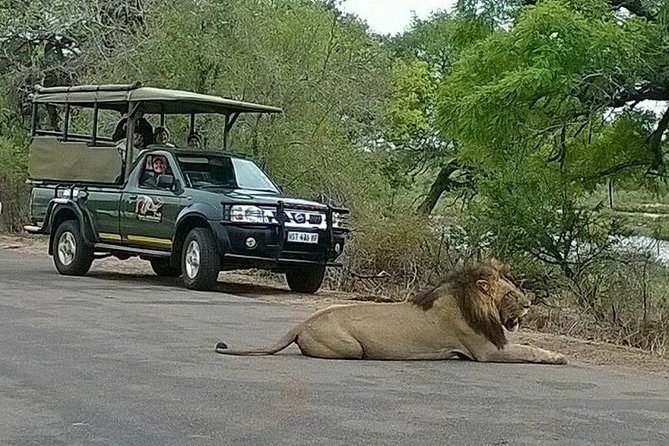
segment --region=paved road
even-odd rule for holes
[[[297,305],[280,305],[218,292],[194,293],[151,276],[141,277],[95,271],[84,279],[58,276],[48,257],[0,251],[0,444],[71,445],[138,445],[283,444],[287,445],[428,444],[526,444],[669,444],[669,381],[628,375],[609,369],[572,365],[564,367],[482,364],[463,361],[417,362],[327,361],[302,357],[294,346],[276,357],[260,358],[221,357],[212,351],[217,341],[224,340],[235,346],[269,342],[310,311]]]

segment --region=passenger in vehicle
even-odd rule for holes
[[[142,148],[145,148],[150,145],[155,143],[154,134],[153,128],[149,121],[144,118],[140,116],[136,119],[135,124],[135,131],[139,131],[140,134],[142,134],[144,144]]]
[[[140,111],[135,119],[135,132],[138,132],[142,135],[144,147],[154,143],[154,135],[152,126],[146,118],[145,119]],[[126,137],[127,129],[127,117],[125,114],[118,123],[112,135],[112,141],[117,142]]]
[[[158,177],[166,173],[167,168],[168,164],[164,156],[158,155],[154,155],[152,158],[150,166],[151,166],[150,170],[145,170],[140,181],[140,185],[144,187],[154,188],[158,188]]]
[[[174,147],[173,143],[169,142],[170,136],[169,131],[167,127],[161,126],[155,127],[154,138],[156,144],[162,145],[170,147]]]
[[[194,132],[190,134],[189,133],[187,140],[187,147],[191,149],[199,149],[203,148],[202,145],[202,141],[201,137],[198,133]]]
[[[127,122],[127,116],[124,114],[117,124],[111,138],[113,142],[117,142],[122,139],[126,138],[127,130],[126,124]]]
[[[131,145],[132,155],[132,161],[134,161],[145,146],[144,142],[144,138],[142,134],[135,128]],[[124,161],[126,158],[126,151],[127,147],[126,138],[123,138],[117,142],[116,147]]]

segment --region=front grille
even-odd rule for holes
[[[285,209],[284,214],[285,227],[293,229],[297,228],[306,229],[327,229],[327,224],[324,212],[313,210],[289,209]],[[264,208],[263,211],[268,221],[273,223],[277,222],[276,215],[276,209],[270,208]]]

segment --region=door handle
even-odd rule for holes
[[[136,195],[132,195],[128,197],[128,201],[133,202],[131,201],[136,201],[138,198],[138,196]]]

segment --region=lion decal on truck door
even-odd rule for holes
[[[164,203],[160,198],[155,198],[145,195],[139,195],[136,202],[135,211],[138,219],[143,221],[158,222],[162,221],[162,210]]]

